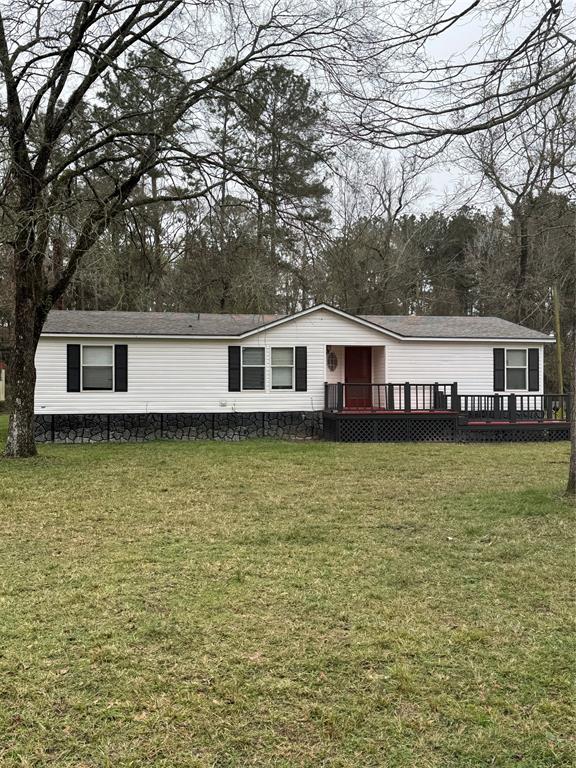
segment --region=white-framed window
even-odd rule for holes
[[[274,390],[290,390],[294,389],[294,347],[271,347],[271,388]]]
[[[505,369],[506,381],[506,390],[527,390],[528,386],[528,353],[527,349],[506,349]]]
[[[242,390],[265,390],[265,347],[242,347]]]
[[[113,345],[82,345],[81,354],[82,391],[111,391],[114,387],[114,349]]]

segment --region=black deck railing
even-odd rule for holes
[[[331,411],[337,411],[345,409],[403,411],[426,411],[453,410],[455,401],[457,397],[457,385],[444,383],[417,384],[408,382],[404,383],[369,384],[361,383],[325,383],[325,409]]]
[[[350,383],[325,383],[325,410],[332,412],[346,411],[379,412],[385,411],[398,412],[449,412],[465,416],[469,419],[515,421],[520,419],[539,420],[568,420],[570,411],[570,394],[527,394],[523,395],[494,393],[489,395],[459,394],[457,383],[418,384],[407,382],[380,384]]]
[[[553,420],[559,420],[568,421],[571,407],[571,397],[570,393],[562,394],[505,394],[495,393],[491,395],[460,395],[460,411],[470,419],[501,421],[514,421],[523,419],[544,421]]]

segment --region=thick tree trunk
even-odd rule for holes
[[[567,493],[569,497],[576,499],[576,342],[575,340],[572,364],[572,403],[570,420],[571,430],[571,451],[569,469],[569,476],[567,488]]]
[[[10,458],[25,458],[37,455],[34,437],[34,394],[36,378],[35,363],[34,359],[38,340],[36,333],[34,308],[30,306],[23,308],[17,305],[14,326],[14,342],[10,357],[10,414],[8,434],[4,455]]]
[[[569,476],[567,488],[567,493],[569,497],[576,499],[576,405],[572,404],[571,431],[571,452],[569,470]],[[576,397],[573,397],[574,401],[576,402]]]
[[[33,240],[25,228],[20,232],[21,248],[16,247],[14,255],[15,281],[14,321],[10,359],[10,414],[8,434],[4,455],[10,458],[24,458],[35,456],[37,452],[34,437],[34,393],[36,380],[35,355],[42,327],[49,308],[45,288],[45,277],[43,269],[43,260],[26,248],[26,238]]]

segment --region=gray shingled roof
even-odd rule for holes
[[[463,316],[388,316],[368,315],[361,317],[386,329],[407,337],[434,338],[472,338],[544,340],[551,338],[545,334],[497,317]]]
[[[218,314],[194,313],[147,312],[53,310],[49,313],[44,329],[44,333],[73,334],[169,336],[221,336],[225,337],[238,335],[278,319],[283,316],[268,314]]]
[[[166,336],[210,336],[233,337],[258,328],[286,316],[269,314],[230,314],[94,311],[53,310],[49,313],[43,333],[70,335]],[[516,339],[539,341],[551,339],[547,335],[495,317],[421,316],[390,316],[368,315],[359,317],[396,334],[409,338]]]

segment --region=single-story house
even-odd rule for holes
[[[288,316],[279,315],[78,311],[50,311],[38,346],[35,406],[39,439],[124,439],[160,436],[237,438],[251,434],[319,434],[326,414],[365,416],[482,413],[497,416],[534,413],[552,419],[559,403],[544,402],[543,347],[555,341],[550,336],[495,317],[452,317],[353,315],[323,303]]]

